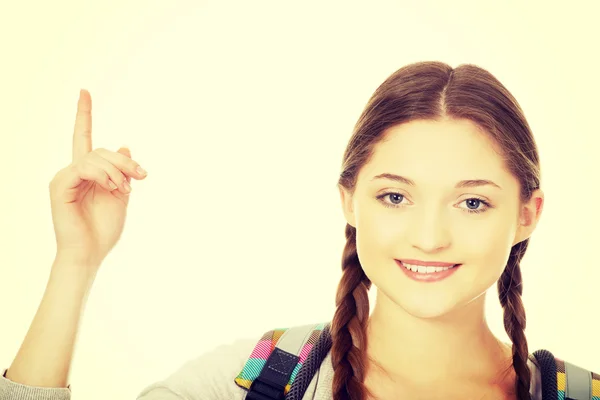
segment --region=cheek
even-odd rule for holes
[[[405,239],[405,231],[410,222],[401,212],[390,210],[379,204],[371,204],[365,205],[361,204],[361,213],[357,215],[357,234],[361,235],[361,241],[365,243],[365,249],[368,244],[379,249],[380,252],[382,248],[394,249],[398,249],[399,241]]]
[[[460,249],[459,253],[461,258],[464,262],[477,267],[477,276],[486,276],[491,281],[497,280],[500,276],[506,266],[514,238],[514,227],[498,218],[498,221],[491,220],[478,225],[473,224],[469,231],[457,232],[458,237],[455,237],[453,244]]]
[[[403,232],[401,221],[389,217],[385,218],[371,215],[357,221],[356,241],[358,257],[365,272],[369,277],[374,273],[378,265],[390,265],[394,256],[400,256],[398,252],[406,248],[405,236]]]

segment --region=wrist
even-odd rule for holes
[[[93,281],[100,266],[100,262],[95,262],[88,258],[68,253],[57,253],[52,266],[52,275],[64,276],[73,281],[80,281],[86,283]]]
[[[89,252],[84,252],[73,250],[60,250],[56,252],[54,264],[68,265],[78,267],[83,269],[96,270],[101,266],[102,260],[97,260],[97,258]]]

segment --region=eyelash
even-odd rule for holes
[[[477,200],[486,206],[485,208],[476,210],[470,209],[461,209],[470,214],[475,214],[484,212],[491,208],[492,208],[491,204],[483,199],[478,197],[472,197],[464,200],[464,201],[473,200]],[[393,195],[397,195],[402,196],[403,200],[406,197],[400,193],[396,192],[387,192],[376,197],[385,207],[390,208],[398,208],[402,205],[397,205],[384,202],[383,199],[387,196]]]

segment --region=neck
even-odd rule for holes
[[[490,330],[485,318],[485,294],[463,308],[438,318],[419,318],[409,314],[379,291],[377,301],[369,322],[367,332],[368,344],[367,353],[370,360],[369,374],[384,375],[395,383],[426,387],[434,382],[441,384],[455,382],[461,380],[476,380],[483,383],[492,382],[509,369],[511,364],[511,350],[509,346],[500,342]]]

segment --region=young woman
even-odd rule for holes
[[[526,341],[520,263],[542,212],[545,197],[540,187],[540,167],[536,144],[521,108],[505,87],[488,72],[471,64],[452,68],[441,62],[423,62],[404,66],[389,77],[375,92],[360,117],[345,152],[339,182],[340,200],[347,223],[345,230],[347,242],[342,259],[343,274],[336,294],[337,311],[323,332],[330,342],[316,364],[320,379],[312,379],[312,391],[303,395],[285,389],[289,396],[299,399],[542,399],[542,375],[539,364],[530,352]],[[75,126],[72,163],[57,174],[49,186],[58,251],[43,300],[14,362],[0,383],[0,392],[21,399],[69,399],[67,383],[79,318],[88,292],[101,263],[118,240],[124,225],[131,179],[143,179],[147,175],[132,158],[128,150],[91,149],[91,101],[89,93],[81,91]],[[235,378],[258,348],[255,341],[240,340],[189,362],[169,378],[145,388],[138,399],[245,399],[248,392]],[[506,330],[512,344],[502,343],[489,329],[484,312],[485,294],[494,284],[498,285]],[[373,283],[378,288],[376,305],[370,314],[367,292]],[[252,399],[284,398],[255,392]],[[557,394],[545,391],[544,400]],[[595,382],[594,390],[600,391],[600,382]],[[590,372],[590,380],[600,378]]]

